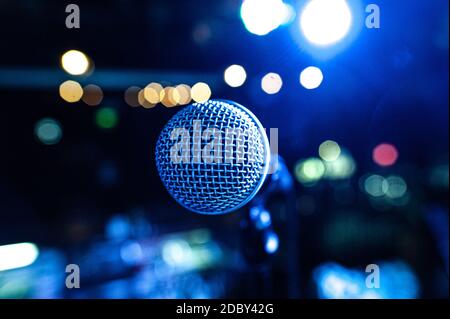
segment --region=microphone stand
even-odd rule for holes
[[[288,298],[300,298],[299,263],[299,251],[298,247],[299,237],[298,215],[295,208],[295,192],[293,179],[283,159],[278,154],[272,154],[269,172],[273,173],[268,175],[263,187],[257,195],[248,205],[247,224],[250,228],[249,233],[263,240],[256,240],[256,242],[265,244],[264,238],[270,233],[276,233],[273,228],[272,221],[272,213],[266,208],[268,202],[275,194],[282,194],[287,205],[286,241],[285,245],[288,259],[285,263],[287,266],[287,274]],[[266,251],[265,257],[253,258],[246,256],[248,260],[253,261],[260,262],[268,258],[271,253]],[[263,271],[263,277],[267,277],[268,272],[266,267]],[[253,252],[256,247],[252,247],[249,251]],[[276,242],[278,246],[278,236]],[[269,284],[264,279],[265,284]],[[276,253],[277,247],[273,253]],[[272,287],[264,287],[269,289]]]

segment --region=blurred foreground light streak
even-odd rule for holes
[[[31,243],[20,243],[16,244],[12,244],[8,245],[0,246],[0,271],[10,270],[12,269],[24,267],[31,265],[37,258],[39,254],[39,249],[35,244]]]

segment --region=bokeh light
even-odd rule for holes
[[[309,89],[309,90],[318,88],[321,84],[323,80],[323,76],[322,72],[319,68],[311,66],[306,68],[301,72],[300,77],[300,83],[304,88]]]
[[[118,123],[119,118],[116,110],[112,108],[108,107],[103,107],[105,108],[98,109],[96,113],[95,114],[95,122],[97,126],[103,129],[111,129],[115,127]]]
[[[308,41],[316,45],[325,46],[333,44],[344,38],[348,33],[352,24],[352,14],[350,8],[345,0],[310,0],[303,9],[299,20],[302,33]]]
[[[125,101],[129,106],[136,107],[140,106],[139,99],[138,95],[141,90],[141,88],[136,86],[131,86],[125,91],[124,95],[124,99]]]
[[[139,265],[143,261],[144,255],[143,250],[140,244],[136,241],[131,241],[131,240],[123,243],[120,249],[120,256],[123,262],[128,265],[133,266]]]
[[[395,164],[398,158],[399,154],[395,146],[391,144],[386,143],[382,143],[375,147],[373,151],[372,157],[375,163],[376,163],[381,166],[390,166]]]
[[[143,92],[145,100],[149,102],[150,104],[155,105],[160,102],[163,97],[162,90],[163,92],[163,87],[158,83],[156,83],[152,82],[144,88]]]
[[[389,186],[388,181],[382,176],[374,174],[367,177],[364,182],[364,189],[366,193],[374,197],[379,197],[383,196],[387,193]]]
[[[310,158],[301,161],[296,164],[294,170],[295,175],[298,181],[303,184],[308,184],[313,183],[321,179],[325,172],[325,166],[323,162],[318,158]]]
[[[163,98],[162,97],[161,102],[164,106],[169,107],[173,107],[179,104],[180,98],[180,96],[177,90],[173,87],[168,86],[170,87],[165,87],[163,91],[164,93],[162,94]]]
[[[179,97],[179,104],[181,105],[185,105],[190,103],[192,99],[191,96],[191,87],[185,84],[179,84],[181,85],[177,85],[175,88],[178,93]]]
[[[280,0],[244,0],[241,7],[240,14],[243,22],[247,30],[252,33],[260,36],[265,35],[279,27],[281,24],[289,22],[292,18],[292,11],[290,7],[285,4]]]
[[[392,261],[376,261],[375,264],[378,265],[381,276],[380,281],[380,287],[375,289],[368,287],[367,283],[368,273],[364,268],[356,269],[348,268],[336,263],[324,263],[315,268],[313,272],[313,278],[317,288],[319,298],[324,299],[411,299],[419,297],[420,287],[420,282],[413,270],[408,264],[400,260],[394,260]]]
[[[243,85],[247,77],[245,69],[240,65],[230,65],[225,71],[224,74],[224,79],[227,84],[231,87],[239,87]]]
[[[183,239],[171,239],[164,244],[162,248],[162,255],[163,259],[168,265],[173,266],[180,266],[189,262],[192,257],[192,251],[190,246],[188,242]]]
[[[138,92],[138,101],[141,107],[142,106],[144,108],[149,109],[154,107],[156,105],[148,101],[145,97],[145,93],[144,89],[143,89]]]
[[[386,196],[392,199],[397,199],[402,197],[406,194],[407,190],[407,185],[403,178],[398,176],[390,176],[386,178],[386,179],[388,186],[387,193],[386,191]]]
[[[85,73],[89,68],[90,63],[88,57],[83,52],[76,50],[69,50],[62,55],[61,60],[61,64],[64,70],[68,73],[72,75],[81,75]]]
[[[62,130],[60,124],[56,120],[49,118],[44,118],[36,123],[34,131],[36,136],[40,142],[46,145],[50,145],[57,144],[61,140],[62,136]]]
[[[78,102],[82,97],[83,95],[83,90],[81,86],[78,82],[70,80],[68,80],[64,82],[59,86],[59,93],[61,97],[61,98],[70,103]]]
[[[262,78],[261,85],[263,91],[268,94],[274,94],[278,93],[281,89],[283,83],[281,77],[276,73],[272,73],[272,72],[267,74]]]
[[[322,159],[329,162],[334,161],[338,158],[341,153],[341,150],[337,142],[331,140],[327,140],[322,143],[319,147],[319,154]]]
[[[90,85],[86,85],[83,89],[82,101],[88,105],[93,106],[99,105],[103,99],[103,93],[102,89],[98,86],[97,85],[89,84]]]
[[[328,179],[333,180],[350,178],[355,173],[356,169],[356,163],[352,156],[347,152],[342,151],[336,159],[332,161],[325,161],[324,164],[326,168],[324,176]]]
[[[258,229],[264,229],[268,228],[271,224],[271,218],[270,214],[267,210],[262,207],[258,206],[257,206],[250,208],[250,216],[252,220],[255,224]]]
[[[192,87],[191,92],[192,99],[196,102],[199,103],[205,102],[210,99],[211,95],[211,90],[207,83],[199,82]]]
[[[268,231],[265,236],[265,250],[268,254],[272,254],[274,253],[278,250],[279,244],[279,240],[278,236],[275,232],[271,231]]]

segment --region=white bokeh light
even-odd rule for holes
[[[323,76],[322,72],[319,68],[311,66],[306,68],[301,72],[300,77],[300,82],[303,87],[310,90],[318,88],[321,84],[323,80]]]
[[[292,14],[289,6],[288,6],[280,0],[244,0],[242,4],[240,13],[244,24],[247,30],[252,33],[260,36],[265,35],[277,28],[282,24],[289,22],[292,18]]]
[[[83,52],[76,50],[70,50],[62,55],[61,60],[61,64],[64,70],[68,73],[72,75],[81,75],[87,72],[89,68],[89,60],[87,56]]]
[[[261,85],[263,91],[268,94],[275,94],[279,92],[281,88],[283,83],[281,77],[276,73],[268,73],[262,78]]]
[[[224,79],[227,84],[232,87],[238,87],[243,85],[247,77],[245,69],[242,66],[238,65],[231,65],[225,70],[224,75]]]
[[[299,19],[301,31],[309,42],[321,46],[325,46],[333,44],[344,38],[348,33],[352,24],[352,14],[346,0],[312,0],[306,4]]]

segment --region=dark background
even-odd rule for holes
[[[123,94],[128,85],[144,86],[153,80],[176,85],[178,80],[171,74],[180,74],[192,85],[198,81],[209,82],[213,98],[225,98],[239,102],[255,113],[265,127],[279,128],[279,152],[292,173],[297,160],[317,155],[317,148],[324,140],[332,139],[350,151],[357,164],[356,174],[346,182],[322,182],[307,188],[295,181],[295,198],[289,203],[281,197],[275,199],[272,208],[275,229],[280,229],[280,253],[263,261],[275,266],[263,276],[250,280],[251,274],[259,271],[250,257],[238,272],[245,280],[238,282],[226,276],[224,296],[287,296],[288,239],[281,235],[290,218],[282,213],[288,203],[296,207],[299,238],[295,245],[300,254],[297,285],[303,297],[317,297],[312,281],[312,270],[321,263],[331,261],[355,268],[381,260],[401,259],[411,267],[419,279],[422,297],[448,297],[448,257],[443,256],[427,218],[429,211],[441,211],[448,225],[448,187],[436,187],[429,183],[429,172],[437,165],[445,165],[448,182],[448,1],[373,1],[381,7],[382,27],[378,30],[362,29],[354,40],[331,58],[321,59],[308,52],[298,40],[298,22],[283,26],[264,37],[258,37],[246,31],[239,16],[240,0],[202,1],[77,1],[81,11],[81,29],[65,28],[65,1],[4,1],[0,2],[0,120],[0,245],[30,240],[43,247],[54,247],[76,261],[73,253],[104,239],[105,224],[113,215],[142,216],[152,227],[152,239],[176,231],[205,227],[231,252],[245,255],[247,241],[236,240],[247,231],[241,226],[247,209],[223,216],[202,216],[187,211],[176,204],[166,192],[158,176],[154,161],[154,148],[160,130],[177,109],[158,105],[151,109],[133,108],[124,103]],[[66,79],[75,79],[83,84],[93,83],[103,87],[104,99],[101,105],[115,108],[119,115],[118,127],[106,131],[98,128],[94,122],[95,107],[79,102],[70,105],[60,98],[57,86]],[[408,205],[377,210],[359,187],[359,179],[368,173],[401,175],[407,182],[411,196]],[[92,77],[71,77],[60,69],[59,58],[68,49],[78,49],[89,55],[96,65]],[[64,135],[58,144],[49,146],[40,144],[33,132],[35,123],[45,117],[53,117],[61,123]],[[400,156],[394,167],[381,168],[372,161],[372,149],[384,141],[397,146]],[[298,81],[299,71],[310,65],[320,66],[324,74],[324,83],[314,91],[303,90]],[[247,81],[241,88],[229,88],[222,79],[223,72],[229,64],[240,64],[246,67]],[[269,96],[260,90],[260,78],[268,72],[278,72],[284,80],[280,94]],[[344,203],[336,201],[336,189],[343,185],[352,191],[351,200]],[[304,214],[298,199],[306,194],[314,200],[313,209]],[[113,71],[108,84],[94,81],[96,71]],[[33,82],[21,70],[50,73]],[[119,76],[136,71],[148,74],[144,84],[139,78]],[[194,39],[199,30],[209,30],[202,41]],[[105,170],[113,175],[106,183],[99,177]],[[262,290],[268,277],[275,285]],[[300,8],[302,1],[293,3],[294,8]],[[100,292],[89,296],[104,297]]]

